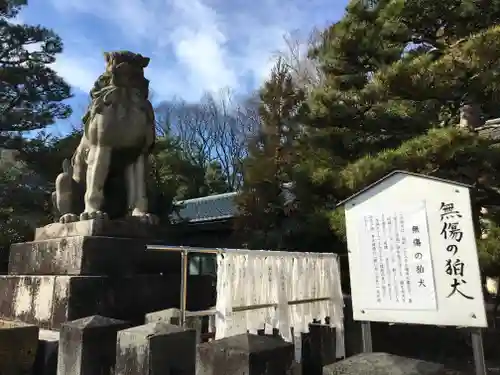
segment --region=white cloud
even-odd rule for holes
[[[84,92],[89,92],[92,87],[94,82],[98,76],[102,73],[104,64],[101,61],[101,66],[98,66],[96,60],[89,58],[85,58],[81,56],[71,56],[64,54],[57,58],[56,62],[52,64],[52,68],[61,76],[65,78],[70,85]]]
[[[159,97],[180,96],[188,100],[196,100],[205,90],[214,91],[229,87],[237,91],[243,90],[247,81],[260,82],[267,76],[272,65],[271,55],[284,46],[283,34],[297,28],[311,28],[315,25],[304,25],[308,18],[299,12],[293,0],[286,6],[276,0],[257,0],[251,3],[233,0],[66,0],[50,0],[62,17],[73,15],[76,19],[83,14],[107,25],[111,25],[117,30],[116,39],[123,39],[125,47],[142,53],[153,58],[147,72],[153,89]],[[73,39],[63,35],[67,52],[55,63],[55,69],[73,85],[85,91],[89,89],[103,68],[102,51],[108,48],[99,40],[86,41],[84,49],[81,45],[75,48]],[[74,24],[71,35],[78,35],[78,24]]]

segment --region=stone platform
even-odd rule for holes
[[[180,252],[148,252],[145,245],[156,242],[154,233],[159,233],[158,227],[148,225],[133,219],[119,221],[91,220],[65,224],[55,223],[36,230],[35,241],[11,245],[7,275],[0,275],[0,318],[34,324],[44,329],[58,330],[62,323],[93,315],[100,315],[139,324],[144,323],[144,316],[150,312],[180,306]]]

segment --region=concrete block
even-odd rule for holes
[[[248,334],[242,334],[198,345],[197,371],[197,375],[239,375],[243,374],[250,375],[291,375],[295,372],[294,355],[294,346],[290,343],[284,342],[281,338]]]
[[[118,333],[116,365],[115,375],[195,375],[196,367],[196,340],[194,330],[184,328],[162,322],[156,322],[124,330]]]
[[[180,325],[180,309],[176,308],[171,308],[146,314],[145,319],[145,323],[164,322],[170,324],[176,325]],[[188,310],[186,313],[186,319],[185,323],[186,327],[195,330],[196,334],[196,343],[200,343],[201,337],[202,325],[202,321],[203,317],[197,316],[189,316],[190,312]]]
[[[34,375],[56,375],[57,371],[57,362],[59,343],[59,332],[41,329],[39,332],[39,338],[38,345],[34,367]]]
[[[116,343],[118,331],[131,327],[128,322],[95,315],[88,317],[65,323],[61,326],[58,358],[57,375],[93,375],[97,374],[106,375],[110,375],[114,373],[116,354]]]
[[[26,324],[20,322],[0,321],[0,374],[5,375],[27,375],[32,373],[33,367],[35,360],[38,343],[39,328],[37,326]]]

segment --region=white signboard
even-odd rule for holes
[[[470,201],[469,190],[466,186],[422,176],[400,172],[396,173],[346,202],[345,207],[354,320],[480,327],[487,326],[479,269]]]

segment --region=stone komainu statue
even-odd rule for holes
[[[83,119],[84,130],[82,138],[70,161],[66,159],[63,164],[63,172],[56,178],[56,190],[52,197],[56,213],[61,223],[98,218],[120,218],[129,214],[151,222],[155,221],[152,215],[148,214],[148,202],[146,190],[146,175],[148,155],[154,143],[155,133],[154,111],[148,98],[149,82],[144,76],[144,69],[149,63],[150,59],[128,51],[105,53],[106,70],[96,81],[90,93],[91,103]]]

